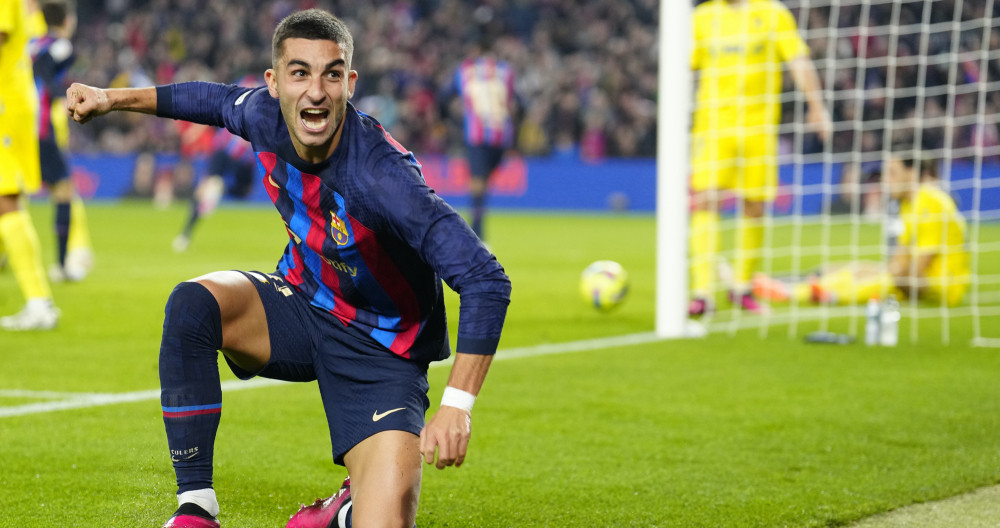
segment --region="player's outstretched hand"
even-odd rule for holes
[[[77,83],[73,83],[67,90],[66,97],[66,105],[69,116],[76,122],[85,123],[95,117],[106,114],[112,109],[105,90]]]
[[[439,469],[443,469],[448,466],[461,466],[466,456],[468,444],[471,434],[471,413],[455,407],[441,406],[438,411],[425,426],[420,435],[420,450],[427,464],[434,464]]]

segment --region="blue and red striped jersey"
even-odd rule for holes
[[[506,63],[489,57],[482,57],[477,59],[468,59],[462,62],[456,71],[454,81],[455,87],[461,96],[464,108],[464,118],[465,140],[468,145],[510,148],[513,144],[514,135],[513,106],[515,101],[513,69]]]
[[[68,39],[58,37],[50,33],[32,40],[28,45],[33,63],[33,69],[35,84],[39,97],[39,132],[41,140],[53,139],[54,133],[51,114],[53,100],[65,93],[65,78],[76,57],[73,46]]]
[[[315,165],[301,160],[295,151],[277,101],[265,88],[247,89],[235,85],[195,82],[157,87],[157,115],[218,126],[248,140],[254,150],[262,182],[284,222],[289,239],[276,270],[308,297],[313,305],[334,315],[344,324],[358,327],[386,348],[403,357],[425,362],[446,358],[449,354],[442,279],[461,296],[457,348],[462,353],[489,354],[495,353],[510,297],[510,282],[500,264],[475,235],[461,216],[425,184],[417,159],[390,136],[376,120],[348,105],[339,144],[329,159]]]

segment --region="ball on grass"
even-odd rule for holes
[[[583,270],[580,280],[580,291],[583,298],[588,304],[601,311],[609,311],[619,306],[626,297],[629,287],[629,280],[627,271],[617,262],[609,260],[600,260],[590,264]]]

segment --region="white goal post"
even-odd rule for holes
[[[688,180],[689,134],[692,87],[692,75],[690,71],[691,21],[692,3],[686,0],[660,0],[659,57],[659,89],[657,112],[657,164],[656,319],[655,332],[662,338],[676,338],[686,336],[688,287]]]

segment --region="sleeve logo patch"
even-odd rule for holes
[[[242,94],[238,97],[234,104],[234,106],[238,106],[242,104],[246,98],[252,91],[253,90],[248,90]]]

